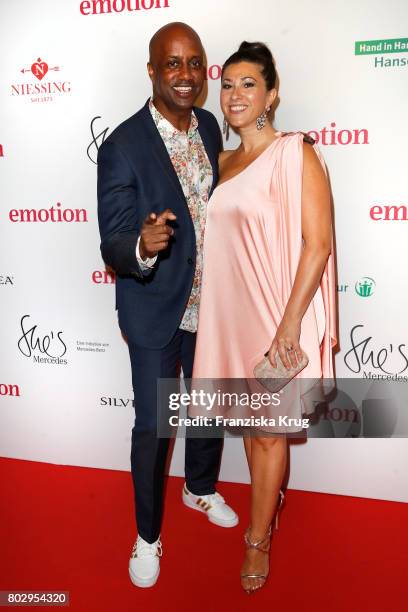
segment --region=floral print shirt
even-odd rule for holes
[[[196,115],[192,111],[191,122],[187,133],[176,129],[173,125],[160,114],[150,98],[149,108],[155,124],[165,145],[185,196],[195,230],[196,244],[196,262],[195,273],[191,293],[179,328],[191,332],[197,332],[203,262],[203,243],[209,194],[212,184],[213,174],[211,164],[206,153],[198,128],[198,121]]]

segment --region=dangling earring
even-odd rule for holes
[[[229,124],[224,116],[223,125],[223,133],[226,139],[227,141],[229,137]]]
[[[269,113],[270,107],[267,107],[259,117],[257,117],[256,122],[256,126],[258,130],[259,130],[263,129],[266,124],[267,116],[268,111]]]

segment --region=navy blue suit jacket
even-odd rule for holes
[[[164,143],[154,123],[147,102],[141,110],[118,126],[101,145],[98,155],[98,215],[101,238],[101,251],[104,262],[116,272],[116,306],[118,310],[120,328],[130,341],[140,346],[157,349],[164,347],[171,339],[180,324],[191,290],[195,271],[196,247],[194,227],[185,197]],[[178,218],[172,224],[176,233],[171,237],[167,250],[160,252],[153,271],[148,274],[141,271],[136,258],[135,249],[141,226],[150,212],[159,213],[169,207]],[[211,113],[199,108],[193,108],[198,120],[198,128],[213,170],[213,189],[218,180],[218,155],[222,147],[222,139],[217,121]]]

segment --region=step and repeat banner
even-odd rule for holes
[[[2,456],[66,464],[128,470],[133,411],[130,369],[127,347],[119,331],[115,309],[114,275],[106,270],[99,251],[96,192],[97,151],[104,139],[119,123],[142,107],[151,92],[146,69],[149,39],[158,28],[171,21],[185,21],[201,35],[207,57],[207,79],[202,104],[222,122],[219,99],[221,65],[243,40],[267,42],[274,55],[279,76],[279,100],[274,125],[282,131],[306,131],[318,142],[329,169],[335,214],[340,349],[335,358],[338,377],[375,379],[385,374],[404,386],[408,380],[407,278],[403,268],[406,259],[408,218],[406,91],[408,74],[408,6],[405,0],[333,0],[130,0],[3,0],[0,5],[1,40],[0,67],[0,328],[1,350],[0,389],[0,452]],[[291,445],[290,487],[388,499],[408,500],[406,477],[408,450],[405,438],[378,439],[337,437],[335,424],[342,416],[336,411],[326,414],[328,437]],[[245,482],[249,479],[240,440],[226,440],[220,479]],[[177,440],[170,473],[183,474],[183,440]],[[232,133],[226,148],[236,147],[239,139]]]

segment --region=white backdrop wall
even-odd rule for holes
[[[219,67],[244,39],[268,42],[275,57],[280,80],[275,126],[284,131],[307,130],[318,140],[329,169],[334,197],[337,251],[340,350],[336,357],[337,375],[354,378],[380,372],[378,354],[387,372],[408,374],[408,362],[403,358],[408,336],[406,321],[408,280],[401,267],[406,258],[407,207],[406,146],[408,131],[406,119],[408,6],[405,0],[332,0],[251,0],[116,0],[101,2],[70,0],[23,0],[0,3],[0,177],[0,310],[1,365],[0,374],[0,455],[65,464],[128,470],[133,408],[128,350],[119,332],[114,305],[114,285],[100,257],[96,210],[96,148],[108,132],[143,105],[151,90],[146,70],[148,40],[166,22],[182,20],[194,27],[202,37],[210,70],[204,106],[222,120],[219,104]],[[292,446],[289,487],[395,500],[408,500],[406,439],[314,439]],[[249,481],[240,440],[226,440],[220,479],[245,482]],[[366,353],[357,361],[346,360],[354,327],[355,341],[365,341]],[[183,471],[183,441],[177,441],[170,472],[181,475]],[[233,135],[226,147],[235,147],[238,141]],[[355,41],[377,41],[361,47]]]

